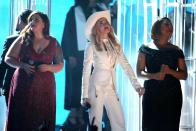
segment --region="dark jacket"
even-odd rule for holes
[[[10,85],[13,74],[15,70],[15,68],[13,68],[6,64],[4,60],[5,60],[5,56],[9,48],[14,41],[18,36],[19,35],[13,35],[8,37],[7,36],[5,43],[4,42],[3,52],[1,56],[0,67],[0,87],[2,87],[3,88],[5,92],[6,102],[7,103],[9,92]]]

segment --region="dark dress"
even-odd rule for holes
[[[156,80],[152,79],[150,80],[146,80],[144,83],[145,93],[143,97],[143,116],[142,127],[143,131],[179,131],[179,126],[182,104],[182,95],[180,81],[174,77],[170,75],[166,75],[164,80]],[[177,70],[178,66],[178,59],[180,58],[184,58],[184,56],[183,51],[178,48],[174,46],[173,48],[162,49],[158,50],[152,49],[143,45],[140,49],[140,53],[144,53],[145,54],[146,62],[146,71],[149,73],[153,73],[160,72],[162,63],[167,65],[174,70]]]
[[[41,127],[47,128],[47,131],[55,131],[55,124],[56,102],[56,93],[55,80],[54,73],[50,72],[39,72],[37,69],[32,75],[28,75],[23,69],[17,68],[14,74],[12,79],[9,97],[8,111],[6,125],[6,131],[38,131]],[[21,61],[26,62],[33,61],[34,65],[37,66],[41,64],[50,64],[55,63],[57,56],[59,52],[59,47],[56,40],[50,36],[50,43],[40,54],[36,53],[32,46],[33,45],[26,46],[23,44],[21,48],[22,52],[20,55]]]
[[[15,70],[15,68],[13,68],[8,65],[4,62],[5,58],[5,56],[9,48],[14,41],[18,36],[19,35],[11,35],[13,36],[9,36],[6,40],[4,44],[3,51],[2,56],[1,54],[0,69],[0,88],[1,86],[4,90],[4,92],[6,103],[7,106],[8,104],[8,100],[10,85],[13,74]]]

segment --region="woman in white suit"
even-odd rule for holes
[[[102,130],[101,126],[102,120],[103,106],[105,106],[111,125],[112,131],[126,131],[123,111],[116,91],[115,68],[117,63],[120,63],[128,76],[133,86],[137,92],[141,95],[145,92],[137,80],[135,75],[123,52],[114,35],[113,30],[111,26],[111,17],[109,11],[99,11],[101,12],[96,12],[89,17],[86,24],[85,30],[86,36],[90,42],[87,45],[84,55],[83,71],[82,88],[82,92],[81,101],[82,105],[86,105],[88,102],[91,106],[89,113],[91,123],[93,118],[95,118],[94,126],[95,124],[98,128],[98,131]],[[93,66],[93,71],[91,70]]]

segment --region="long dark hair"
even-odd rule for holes
[[[46,39],[49,35],[50,24],[49,19],[47,15],[43,13],[38,11],[33,11],[35,12],[32,12],[28,18],[28,23],[30,23],[32,20],[32,16],[36,15],[35,14],[39,15],[44,23],[45,27],[44,25],[43,34]],[[21,32],[20,35],[21,35],[23,39],[22,43],[27,44],[27,45],[31,44],[34,37],[34,33],[30,30],[30,25],[28,24]]]
[[[26,25],[28,22],[28,18],[32,12],[32,10],[26,9],[23,11],[22,11],[18,18],[21,19]]]
[[[45,25],[44,29],[43,30],[43,35],[45,36],[49,36],[49,34],[50,24],[49,19],[47,15],[41,12],[33,11],[35,12],[32,12],[30,16],[28,18],[28,23],[30,23],[32,19],[32,15],[33,16],[36,14],[38,14],[41,18],[43,21]]]

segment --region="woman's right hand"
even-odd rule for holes
[[[153,79],[158,80],[164,80],[166,74],[165,69],[167,65],[163,64],[162,64],[160,72],[154,74]]]
[[[158,80],[164,80],[165,76],[165,73],[163,72],[157,72],[159,73],[154,73],[153,78],[153,79]]]
[[[22,63],[20,67],[20,68],[24,69],[27,74],[31,74],[35,72],[35,66],[25,63]]]
[[[83,98],[81,102],[81,104],[83,107],[87,107],[85,106],[90,105],[90,102],[89,98]]]

